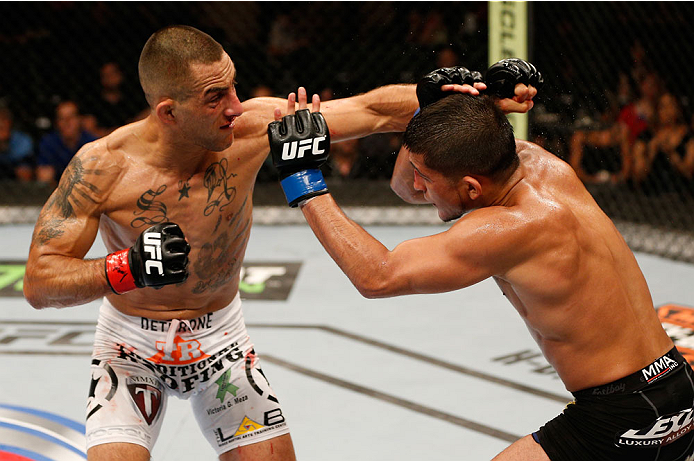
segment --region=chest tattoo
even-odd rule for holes
[[[204,210],[204,215],[209,216],[217,207],[221,213],[236,197],[236,187],[229,184],[230,180],[238,175],[228,171],[228,159],[222,159],[212,164],[206,169],[203,179],[203,184],[208,193],[207,204]]]
[[[139,228],[146,225],[153,225],[167,221],[167,205],[156,198],[166,190],[167,185],[163,185],[155,190],[149,189],[138,198],[137,205],[137,210],[132,213],[137,216],[131,223],[132,228]],[[139,216],[146,213],[146,216]]]

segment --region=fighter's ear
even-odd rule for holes
[[[479,199],[483,193],[481,184],[479,180],[473,176],[464,176],[462,179],[464,187],[464,191],[472,201]]]
[[[175,123],[175,115],[174,113],[175,103],[171,98],[167,98],[160,101],[155,108],[155,112],[158,118],[162,123],[167,124],[171,124]]]

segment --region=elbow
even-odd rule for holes
[[[24,287],[24,297],[31,307],[38,310],[44,309],[49,306],[39,297],[34,295],[31,291]]]
[[[25,300],[30,304],[33,308],[38,310],[43,309],[49,306],[44,297],[40,296],[39,291],[35,289],[35,284],[33,283],[28,275],[25,275],[23,283],[23,292]]]
[[[363,297],[369,299],[376,299],[397,296],[399,293],[393,279],[388,276],[388,269],[384,263],[379,273],[361,277],[359,280],[353,280],[354,285]]]
[[[387,293],[382,290],[377,289],[371,286],[361,285],[357,285],[356,287],[359,292],[364,298],[371,299],[376,299],[390,297]]]

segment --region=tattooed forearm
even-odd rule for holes
[[[62,229],[63,219],[52,219],[46,222],[39,222],[36,229],[36,233],[34,242],[39,246],[43,246],[49,243],[53,239],[61,236],[64,234],[64,230]]]

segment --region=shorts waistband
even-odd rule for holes
[[[169,332],[169,330],[175,330],[180,327],[181,331],[188,331],[193,332],[208,329],[220,322],[224,322],[237,315],[240,310],[240,306],[241,300],[238,292],[233,300],[226,306],[216,311],[212,312],[187,320],[174,319],[170,320],[157,320],[141,316],[133,316],[125,314],[119,311],[109,302],[108,298],[104,297],[102,307],[111,315],[115,315],[123,321],[136,325],[142,330],[156,332]]]
[[[642,369],[630,375],[610,383],[578,391],[571,393],[576,397],[590,397],[611,395],[628,394],[636,392],[657,381],[667,376],[672,372],[681,368],[686,361],[674,346],[671,350]]]

